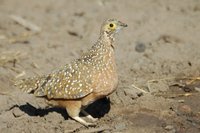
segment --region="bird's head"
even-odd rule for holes
[[[101,33],[105,33],[111,36],[112,36],[118,32],[119,32],[119,30],[125,27],[127,27],[127,24],[123,23],[122,22],[115,19],[109,19],[107,20],[103,23],[103,24],[101,28]]]

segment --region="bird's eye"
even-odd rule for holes
[[[114,25],[111,23],[109,26],[112,28]]]

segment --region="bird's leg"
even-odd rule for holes
[[[65,104],[67,112],[70,117],[83,125],[87,127],[90,126],[95,126],[95,124],[93,123],[89,123],[87,122],[83,119],[79,117],[79,115],[81,108],[80,110],[81,106],[81,101],[66,101]]]
[[[94,122],[98,120],[98,118],[95,118],[93,117],[88,113],[84,110],[82,108],[81,113],[82,113],[89,119],[93,121]]]

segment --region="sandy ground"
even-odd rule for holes
[[[200,1],[196,0],[127,0],[122,2],[121,0],[67,0],[45,0],[41,1],[27,0],[0,0],[0,132],[3,133],[55,133],[84,132],[88,133],[95,132],[100,132],[109,133],[113,132],[142,133],[200,133],[200,76],[200,52],[199,54],[200,46],[199,42],[200,32]],[[101,23],[108,18],[116,18],[128,24],[128,28],[124,29],[117,37],[116,56],[120,82],[116,92],[111,95],[106,99],[100,100],[88,107],[88,111],[94,116],[99,118],[96,127],[87,128],[72,120],[68,117],[64,109],[47,107],[43,99],[37,98],[31,95],[25,94],[13,86],[13,82],[19,79],[48,73],[78,57],[84,51],[91,47],[98,37]],[[32,23],[38,27],[20,25],[12,16],[25,19],[27,23]]]

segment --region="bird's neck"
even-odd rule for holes
[[[101,35],[97,41],[92,47],[86,55],[90,54],[89,55],[91,59],[92,57],[92,60],[96,62],[97,66],[98,64],[107,65],[105,64],[115,65],[114,48],[114,38],[110,36],[108,36],[105,34],[103,35]],[[102,63],[103,61],[103,64]]]
[[[113,34],[109,34],[109,33],[104,32],[102,33],[101,33],[99,38],[96,44],[97,47],[101,49],[112,50],[112,52],[115,48],[115,38]]]

